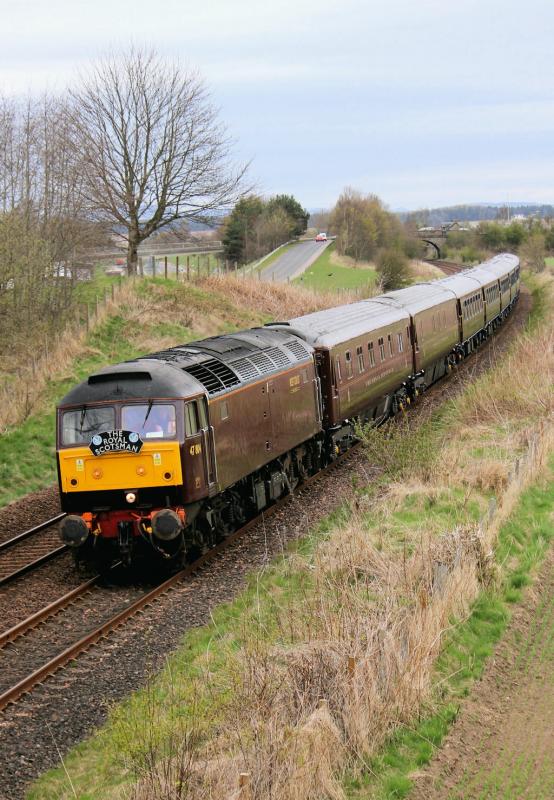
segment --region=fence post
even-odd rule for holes
[[[113,303],[115,300],[115,283],[112,283],[111,286],[111,299]]]
[[[90,329],[90,310],[88,302],[85,307],[86,311],[85,322],[86,332],[88,335],[88,333]]]
[[[251,800],[251,785],[250,780],[251,776],[249,772],[243,772],[239,774],[239,800]]]
[[[190,256],[187,255],[186,260],[186,273],[187,281],[191,280],[190,279]]]
[[[167,256],[168,255],[164,256],[164,276],[167,281],[168,275],[168,260]]]
[[[176,280],[178,280],[179,276],[179,255],[176,255]]]

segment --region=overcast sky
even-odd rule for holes
[[[62,91],[90,61],[110,49],[123,49],[130,43],[153,46],[168,57],[178,57],[203,74],[222,119],[237,142],[237,157],[252,160],[251,173],[263,193],[292,192],[307,208],[330,207],[344,186],[378,194],[392,209],[484,201],[554,201],[554,3],[544,0],[356,0],[277,0],[265,3],[261,0],[162,0],[0,0],[0,92]]]

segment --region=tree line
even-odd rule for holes
[[[267,199],[251,194],[239,200],[223,224],[221,230],[221,237],[226,258],[233,263],[242,264],[252,262],[283,244],[305,232],[308,224],[309,214],[292,195],[281,194]]]

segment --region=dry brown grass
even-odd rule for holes
[[[340,302],[335,292],[317,292],[294,285],[260,281],[255,279],[230,276],[213,276],[202,280],[197,284],[207,290],[224,293],[234,305],[240,308],[248,308],[253,309],[278,321],[302,315],[321,309],[347,303],[356,299],[354,292],[341,295]]]
[[[409,270],[410,274],[414,280],[419,282],[437,279],[445,277],[445,273],[438,267],[429,263],[417,259],[413,259],[410,261]]]

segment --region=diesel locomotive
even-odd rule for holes
[[[485,341],[510,312],[519,297],[520,271],[518,258],[506,253],[455,275],[361,301],[253,329],[193,342],[102,369],[71,390],[57,408],[57,456],[61,507],[67,514],[61,525],[61,539],[74,548],[77,556],[106,565],[117,559],[129,564],[139,558],[172,559],[178,563],[210,547],[343,453],[355,440],[356,421],[378,424],[410,402]]]

